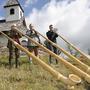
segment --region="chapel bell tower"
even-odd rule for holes
[[[7,2],[4,7],[5,11],[5,16],[6,22],[11,21],[16,21],[21,19],[21,17],[22,19],[24,15],[24,11],[21,6],[18,0],[7,0]]]

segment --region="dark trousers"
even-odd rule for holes
[[[19,53],[19,49],[16,47],[12,47],[10,48],[9,49],[9,62],[10,68],[12,66],[11,61],[13,59],[14,53],[15,51],[15,65],[17,66],[15,66],[17,69],[18,63]]]
[[[55,53],[56,55],[57,53],[57,48],[55,47],[49,43],[48,45],[48,49]],[[51,59],[51,55],[49,55],[49,62],[52,63]],[[56,65],[58,63],[57,59],[55,59],[56,61]]]

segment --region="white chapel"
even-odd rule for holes
[[[27,28],[26,25],[25,17],[24,16],[24,11],[18,0],[5,0],[7,1],[5,5],[4,4],[5,15],[5,19],[1,20],[0,21],[0,31],[2,31],[7,34],[9,30],[10,30],[12,25],[15,24],[17,24],[20,31],[25,32],[26,32]],[[1,33],[0,36],[0,44],[6,44],[7,40]]]

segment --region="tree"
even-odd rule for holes
[[[76,56],[74,57],[78,57],[79,56],[79,52],[73,49],[72,46],[71,47],[68,43],[67,45],[67,49],[71,55]]]

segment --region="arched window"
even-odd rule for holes
[[[15,11],[12,7],[10,10],[10,15],[12,15],[16,12]]]

